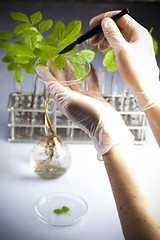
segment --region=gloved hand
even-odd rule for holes
[[[105,154],[110,148],[116,144],[126,142],[133,142],[134,137],[131,133],[118,112],[109,104],[105,100],[100,93],[97,75],[93,65],[90,74],[88,78],[88,86],[89,90],[83,90],[80,84],[73,86],[63,87],[59,82],[65,81],[62,77],[62,75],[56,71],[54,72],[52,68],[52,73],[42,66],[37,66],[39,72],[48,79],[51,79],[46,85],[49,92],[53,97],[58,107],[63,114],[75,124],[77,125],[92,138],[93,142],[98,154],[98,158],[101,159],[101,156]],[[67,64],[64,70],[66,77],[66,81],[70,80],[70,78],[76,79],[75,73],[73,69],[70,64]],[[61,76],[58,80],[57,76]]]
[[[89,40],[91,45],[98,45],[99,49],[103,51],[107,49],[109,45],[111,46],[114,51],[119,72],[121,76],[129,86],[133,92],[141,109],[144,110],[151,108],[156,102],[160,102],[159,98],[160,94],[159,71],[155,57],[153,46],[152,39],[147,30],[138,23],[132,18],[128,15],[126,15],[117,20],[116,24],[110,17],[114,15],[118,12],[117,11],[111,12],[105,13],[91,19],[90,24],[92,28],[101,22],[103,32]]]

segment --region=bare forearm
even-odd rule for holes
[[[132,172],[129,167],[127,161],[132,154],[127,152],[128,146],[117,145],[112,147],[108,153],[103,156],[104,161],[106,168],[110,181],[116,204],[125,238],[130,240],[141,239],[147,240],[148,239],[152,240],[160,239],[160,233],[157,225],[154,221],[148,209],[147,203],[141,191],[137,184]]]
[[[149,123],[151,127],[152,131],[159,146],[160,148],[160,104],[156,104],[156,105],[149,109],[145,111],[145,113],[147,117]]]

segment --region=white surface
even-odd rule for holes
[[[27,239],[40,240],[50,239],[63,240],[80,240],[84,239],[89,240],[105,239],[118,240],[124,239],[110,186],[103,162],[96,160],[96,153],[93,146],[89,144],[87,145],[69,145],[72,157],[72,163],[70,168],[66,174],[55,180],[46,180],[42,179],[32,172],[29,162],[29,154],[34,144],[13,143],[9,143],[5,140],[1,138],[0,173],[1,179],[0,184],[1,188],[0,199],[0,216],[1,220],[0,227],[0,238],[4,240],[16,239],[29,240]],[[88,212],[86,218],[82,222],[70,227],[51,227],[41,222],[38,218],[34,209],[36,201],[45,194],[53,191],[71,192],[79,195],[84,198],[88,205]],[[160,190],[159,186],[160,178],[159,172],[160,168],[159,149],[155,146],[145,144],[147,146],[136,146],[135,150],[141,155],[131,163],[134,171],[147,196],[154,215],[160,223],[159,205],[160,199]]]

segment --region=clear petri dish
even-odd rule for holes
[[[88,210],[88,208],[87,204],[84,199],[77,195],[71,193],[63,192],[53,192],[47,194],[43,196],[36,202],[35,209],[38,216],[41,221],[47,224],[60,227],[69,226],[73,225],[79,222],[85,217]],[[67,212],[70,214],[65,213],[57,214],[53,213],[55,209],[60,209],[64,206],[66,206],[71,210]]]
[[[63,75],[63,80],[58,80],[58,82],[62,84],[64,86],[73,86],[78,84],[86,80],[90,72],[91,68],[91,66],[87,59],[77,54],[72,55],[74,56],[66,56],[67,59],[71,64],[75,72],[75,76],[71,77],[71,79],[66,82],[65,77],[66,79],[65,73],[63,70],[63,68],[61,71]],[[35,73],[39,80],[40,80],[44,83],[48,82],[50,79],[45,76],[41,74],[37,67],[38,65],[42,65],[43,61],[40,56],[35,63],[34,68]],[[52,62],[51,58],[50,60],[48,60],[46,68],[51,72],[53,71],[53,67],[51,63]]]

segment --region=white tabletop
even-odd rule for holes
[[[1,179],[0,183],[1,187],[0,216],[1,219],[0,230],[1,239],[5,240],[16,239],[21,239],[25,240],[32,239],[36,240],[53,239],[61,240],[62,239],[75,240],[88,239],[96,240],[100,237],[101,240],[106,239],[121,240],[123,236],[111,189],[103,162],[98,161],[96,157],[96,152],[92,144],[68,144],[71,153],[72,161],[71,166],[67,173],[58,179],[52,180],[46,180],[42,179],[33,172],[29,164],[29,155],[35,143],[10,143],[5,139],[0,138],[0,145],[1,150],[0,159],[0,173]],[[51,192],[68,192],[80,195],[88,203],[88,212],[84,220],[78,224],[68,227],[55,227],[47,225],[40,221],[37,216],[35,210],[35,204],[38,199],[45,194]],[[139,156],[132,163],[133,169],[143,189],[149,200],[153,213],[160,223],[160,215],[158,210],[158,206],[160,201],[160,190],[159,185],[160,179],[159,172],[160,168],[159,153],[159,149],[150,144],[143,146],[134,146]]]

